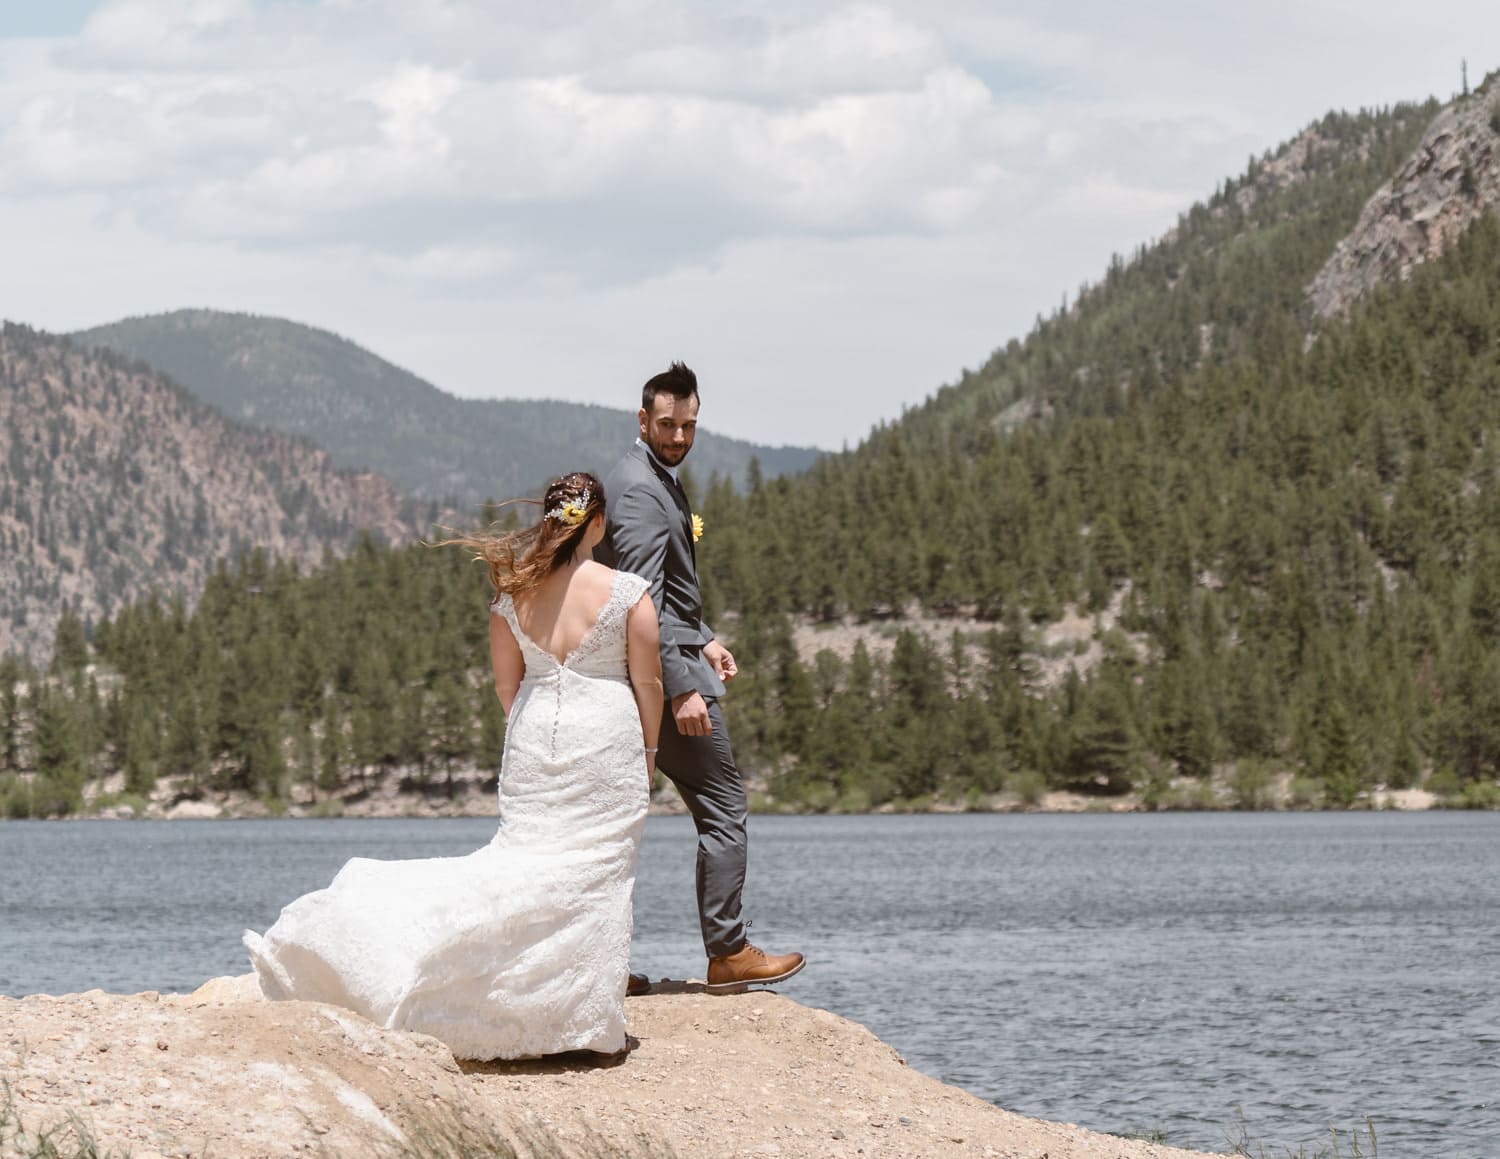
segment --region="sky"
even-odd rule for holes
[[[0,0],[0,317],[57,333],[184,306],[255,312],[330,329],[461,397],[558,398],[634,409],[644,379],[679,358],[699,372],[703,427],[756,442],[840,448],[957,378],[1103,274],[1110,258],[1161,236],[1192,203],[1327,112],[1449,96],[1500,66],[1500,5],[1491,0],[1263,0],[1255,4],[1186,0],[792,2],[774,0]]]

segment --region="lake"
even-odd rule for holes
[[[771,950],[803,949],[811,964],[781,992],[864,1023],[920,1069],[1017,1112],[1117,1133],[1158,1133],[1173,1145],[1225,1152],[1241,1142],[1272,1157],[1330,1148],[1330,1128],[1350,1155],[1348,1133],[1372,1119],[1382,1156],[1490,1157],[1500,1153],[1500,994],[1495,985],[1500,914],[1500,815],[1489,813],[1256,814],[753,817],[747,904],[755,941]],[[0,993],[190,990],[211,976],[246,972],[240,930],[266,927],[290,898],[325,884],[348,856],[410,857],[468,853],[493,835],[492,820],[409,819],[179,822],[0,822]],[[655,976],[701,977],[704,966],[693,902],[693,828],[686,817],[653,817],[647,827],[638,885],[633,968]]]

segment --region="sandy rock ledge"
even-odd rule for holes
[[[213,980],[190,995],[110,995],[98,990],[79,995],[0,998],[0,1076],[9,1086],[11,1121],[0,1152],[17,1145],[15,1121],[32,1134],[77,1117],[103,1151],[135,1157],[458,1154],[458,1137],[481,1154],[504,1138],[525,1154],[711,1157],[976,1156],[1030,1159],[1168,1159],[1200,1154],[1011,1114],[908,1068],[896,1052],[855,1023],[768,992],[711,998],[696,983],[660,982],[654,994],[630,1000],[626,1011],[637,1048],[617,1066],[574,1055],[530,1062],[457,1063],[435,1038],[380,1029],[353,1014],[320,1004],[264,1002],[251,975]]]

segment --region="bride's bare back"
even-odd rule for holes
[[[589,559],[574,567],[560,569],[535,588],[513,600],[518,625],[530,640],[563,664],[589,632],[610,597],[614,571]]]
[[[501,596],[491,610],[508,604],[509,614],[490,616],[490,651],[497,695],[508,717],[529,667],[517,632],[534,649],[547,653],[559,668],[565,668],[599,622],[620,582],[633,589],[625,619],[626,671],[639,710],[643,739],[648,750],[648,770],[655,765],[653,758],[663,706],[657,618],[649,591],[638,577],[627,577],[586,557],[547,576],[540,584],[516,596]],[[603,517],[592,526],[581,550],[588,551],[602,534]]]

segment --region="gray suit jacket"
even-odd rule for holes
[[[697,577],[691,526],[691,510],[681,489],[640,444],[624,456],[605,481],[606,501],[606,533],[594,557],[608,566],[637,574],[648,581],[659,622],[663,685],[667,700],[696,690],[707,697],[722,697],[725,686],[702,655],[702,646],[715,637],[702,620],[702,600]]]

